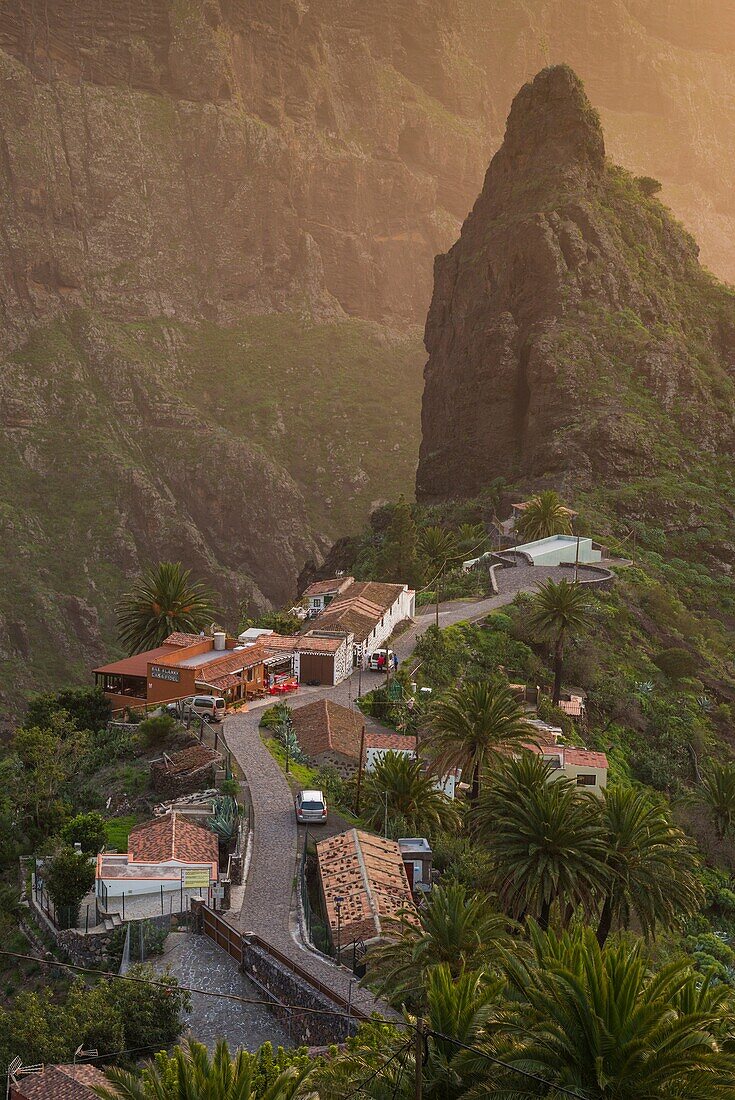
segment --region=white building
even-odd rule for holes
[[[118,909],[121,895],[130,896],[182,893],[196,889],[204,889],[205,895],[210,883],[218,879],[218,840],[213,832],[184,814],[173,812],[138,826],[129,832],[128,852],[121,854],[102,853],[97,857],[96,894],[106,908]]]
[[[352,581],[347,588],[334,596],[329,604],[316,620],[316,627],[321,631],[340,631],[354,635],[354,663],[365,662],[374,651],[383,647],[400,621],[413,619],[415,612],[415,592],[406,585],[370,581],[356,582]]]

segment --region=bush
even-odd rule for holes
[[[36,695],[31,698],[24,723],[25,728],[39,727],[44,728],[51,726],[51,717],[61,711],[65,712],[77,730],[95,733],[106,726],[111,717],[111,704],[100,688],[78,688]]]
[[[166,743],[172,736],[178,727],[178,723],[172,715],[162,714],[143,720],[139,726],[139,732],[145,743],[150,747]]]
[[[43,879],[57,912],[57,922],[60,927],[73,927],[77,922],[81,900],[93,886],[95,881],[95,867],[87,856],[78,854],[72,847],[64,846],[59,849],[54,856],[45,863],[43,869]]]
[[[688,678],[695,676],[697,671],[697,662],[694,656],[686,649],[676,647],[663,650],[653,658],[654,663],[669,679],[676,680]]]
[[[660,192],[662,188],[661,182],[654,177],[646,176],[638,176],[635,181],[640,190],[645,196],[650,197]]]
[[[62,838],[70,847],[79,842],[83,853],[95,855],[101,851],[106,842],[106,832],[105,821],[101,814],[94,812],[79,814],[68,822],[62,830]]]

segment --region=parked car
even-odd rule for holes
[[[328,810],[326,798],[321,790],[303,790],[298,793],[295,803],[296,818],[299,823],[310,824],[325,824],[327,820]]]
[[[227,708],[225,698],[208,695],[198,695],[169,704],[166,708],[167,713],[184,720],[190,715],[196,718],[202,718],[206,721],[220,722],[226,715]]]
[[[370,671],[385,671],[389,670],[393,671],[394,665],[394,654],[392,650],[388,649],[377,649],[370,655],[367,666]],[[382,656],[383,664],[379,663]]]

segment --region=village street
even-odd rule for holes
[[[254,830],[249,868],[241,911],[231,910],[227,918],[244,932],[252,932],[291,958],[317,978],[366,1011],[387,1010],[385,1005],[378,1006],[369,991],[358,989],[350,973],[306,946],[300,937],[297,909],[298,855],[298,832],[291,789],[285,775],[264,744],[258,726],[262,710],[274,701],[270,699],[251,704],[249,710],[231,715],[223,723],[226,742],[246,777],[254,809]],[[497,572],[499,594],[485,599],[466,599],[440,604],[439,623],[444,627],[460,622],[480,620],[493,610],[510,602],[519,591],[532,590],[547,577],[569,576],[569,571],[561,568],[520,567]],[[355,706],[360,676],[356,673],[337,686],[302,687],[290,703],[295,708],[322,698],[329,698],[346,706]],[[430,606],[419,609],[415,622],[395,641],[394,648],[402,663],[410,658],[419,637],[435,620],[435,608]],[[377,673],[362,672],[362,692],[369,691],[382,681]]]

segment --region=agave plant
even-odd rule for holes
[[[214,816],[207,821],[208,826],[216,835],[220,844],[225,846],[233,839],[237,831],[238,823],[238,809],[236,800],[230,796],[216,799]]]

